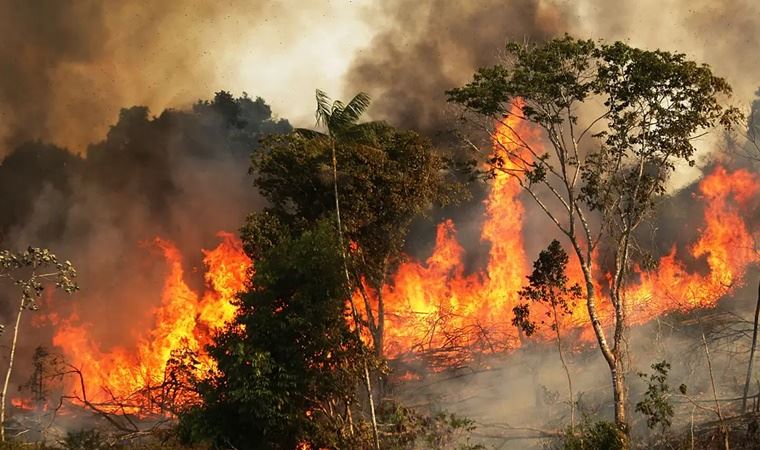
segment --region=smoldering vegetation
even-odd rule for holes
[[[721,405],[723,418],[732,418],[732,410],[740,406],[749,349],[748,335],[752,329],[751,316],[741,314],[755,304],[757,286],[748,286],[738,291],[715,310],[663,316],[646,325],[633,328],[628,342],[631,353],[630,388],[632,429],[637,442],[663,446],[663,436],[669,435],[673,446],[688,445],[690,433],[696,433],[696,449],[713,438],[719,419],[717,405]],[[549,342],[539,343],[533,342],[520,348],[506,358],[502,356],[480,360],[478,365],[440,373],[428,373],[421,378],[399,384],[394,394],[407,399],[410,404],[433,411],[448,411],[472,418],[479,425],[473,435],[486,445],[501,449],[545,448],[558,438],[558,432],[571,423],[566,375],[558,357],[556,343]],[[565,350],[576,399],[575,426],[613,413],[606,363],[593,345],[575,342]],[[671,428],[665,433],[658,429],[649,430],[644,416],[632,409],[644,397],[652,365],[666,360],[671,365],[666,382],[670,389],[668,397],[675,413]],[[740,448],[755,448],[742,446],[743,439],[741,435],[735,444]],[[753,385],[749,394],[756,395],[760,387]],[[737,425],[739,435],[745,432],[745,427]],[[755,270],[751,278],[756,279],[760,274]],[[679,391],[682,384],[685,388],[685,395]]]

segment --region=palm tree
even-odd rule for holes
[[[332,101],[325,92],[317,89],[316,94],[317,109],[315,114],[317,126],[324,126],[327,132],[323,134],[313,130],[301,129],[296,130],[301,134],[310,137],[316,137],[329,138],[331,145],[333,172],[333,183],[335,203],[336,219],[340,246],[343,253],[343,232],[341,222],[337,174],[336,142],[343,142],[353,140],[367,133],[371,127],[371,124],[357,124],[359,119],[370,105],[370,98],[368,94],[360,92],[345,105],[339,100]]]
[[[358,120],[370,105],[370,96],[362,91],[345,104],[339,100],[332,101],[325,92],[317,89],[316,94],[317,107],[316,112],[316,118],[317,126],[322,126],[326,129],[326,133],[305,129],[297,129],[296,131],[305,137],[329,139],[331,147],[333,185],[335,205],[335,213],[339,244],[344,271],[349,292],[347,293],[356,327],[356,332],[360,337],[360,322],[352,297],[350,288],[351,284],[344,242],[339,199],[337,158],[336,153],[336,143],[351,141],[368,134],[374,127],[374,122],[359,124]],[[364,363],[364,380],[369,402],[374,444],[376,450],[380,449],[371,379],[367,362],[365,358]]]

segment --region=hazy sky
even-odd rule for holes
[[[365,0],[355,1],[299,0],[175,0],[164,2],[144,0],[81,0],[72,4],[50,0],[0,0],[0,29],[6,32],[0,43],[0,59],[5,65],[0,74],[0,139],[7,141],[0,155],[10,146],[25,139],[43,138],[82,152],[88,142],[101,139],[124,105],[147,104],[155,114],[167,107],[182,107],[222,89],[264,97],[278,114],[303,127],[313,124],[314,88],[320,88],[339,98],[364,88],[378,100],[372,113],[422,128],[436,117],[442,90],[465,81],[477,66],[493,61],[507,39],[535,38],[570,33],[576,36],[628,40],[632,45],[681,51],[711,64],[734,85],[739,102],[747,105],[760,82],[760,3],[756,0],[634,0],[610,2],[605,0]]]

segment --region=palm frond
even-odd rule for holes
[[[323,91],[317,88],[316,93],[316,100],[317,104],[316,113],[316,122],[318,126],[323,125],[328,126],[330,119],[332,115],[332,101],[328,95]]]
[[[360,92],[350,100],[348,104],[344,107],[342,112],[343,120],[348,123],[355,124],[358,120],[368,108],[371,102],[370,96],[364,92]]]

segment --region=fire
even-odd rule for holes
[[[521,191],[518,181],[507,173],[496,173],[491,186],[491,192],[485,202],[486,219],[481,232],[481,239],[491,245],[486,271],[466,274],[462,258],[464,251],[455,238],[456,230],[452,221],[446,221],[438,226],[434,251],[424,264],[412,261],[401,264],[391,282],[382,287],[382,296],[386,306],[386,355],[393,357],[410,352],[433,352],[446,359],[463,349],[481,354],[500,352],[517,345],[519,338],[517,331],[511,324],[511,309],[519,302],[518,291],[523,285],[530,266],[524,249],[522,224],[524,209],[518,197]],[[535,135],[517,116],[509,115],[496,136],[495,146],[521,146],[512,129],[525,136]],[[503,160],[505,170],[519,169],[523,163],[520,159]]]
[[[742,280],[749,265],[760,260],[760,256],[754,248],[754,241],[741,216],[741,209],[748,207],[750,202],[760,189],[760,184],[748,171],[740,170],[730,173],[722,167],[718,167],[699,184],[700,197],[706,204],[704,214],[705,226],[698,241],[691,246],[690,253],[694,258],[705,258],[709,270],[704,274],[688,272],[676,258],[675,248],[661,259],[657,271],[649,273],[641,273],[641,282],[628,293],[635,312],[632,317],[634,323],[643,323],[661,314],[676,310],[687,310],[714,306],[718,300],[727,294]]]
[[[164,381],[167,365],[176,350],[187,349],[199,354],[197,372],[204,372],[214,367],[212,362],[204,352],[205,346],[211,343],[213,331],[223,326],[233,318],[236,310],[234,303],[235,294],[243,289],[251,261],[243,252],[241,244],[233,234],[219,233],[222,242],[214,249],[204,252],[206,290],[201,296],[189,288],[185,281],[181,254],[171,242],[157,238],[154,245],[161,251],[169,269],[165,282],[160,305],[151,312],[155,325],[136,337],[134,348],[119,347],[108,350],[101,349],[90,337],[90,326],[81,323],[76,314],[62,322],[53,339],[53,344],[62,349],[67,362],[81,371],[87,390],[86,395],[90,402],[105,403],[128,398],[147,387],[160,386]],[[71,389],[82,399],[82,393],[78,380],[72,380]]]
[[[501,161],[505,170],[494,175],[485,204],[485,217],[480,238],[489,249],[487,262],[483,268],[468,274],[464,264],[464,249],[457,240],[455,224],[449,220],[438,225],[433,253],[423,262],[407,259],[381,289],[386,315],[384,354],[392,358],[412,353],[429,357],[434,367],[448,367],[481,355],[503,352],[520,346],[524,338],[511,323],[512,310],[520,300],[517,292],[524,286],[533,255],[526,255],[523,226],[525,210],[520,195],[522,191],[519,180],[508,172],[522,168],[527,160],[526,143],[541,153],[538,133],[515,115],[509,115],[498,127],[494,144],[496,156],[506,146],[522,156]],[[153,327],[136,336],[134,346],[102,349],[91,338],[90,326],[74,315],[60,322],[53,343],[64,351],[67,361],[82,371],[89,401],[107,402],[116,398],[128,398],[146,387],[162,384],[170,360],[180,348],[199,353],[198,373],[213,369],[213,363],[202,351],[211,341],[214,331],[235,317],[234,295],[244,289],[252,263],[243,252],[241,244],[232,234],[220,233],[222,241],[215,249],[204,252],[206,290],[201,295],[186,284],[181,254],[169,240],[155,239],[155,246],[162,251],[168,269],[160,305],[152,311]],[[692,271],[678,259],[676,248],[661,258],[655,271],[634,270],[634,280],[626,290],[632,324],[643,323],[668,312],[710,307],[740,284],[749,266],[760,261],[750,230],[742,218],[742,211],[750,208],[760,189],[760,183],[753,174],[743,170],[731,172],[719,166],[701,181],[696,199],[704,204],[704,222],[699,239],[687,248],[693,258],[705,262],[706,270]],[[574,305],[569,317],[563,319],[562,329],[578,332],[582,339],[591,339],[585,303]],[[598,303],[603,317],[610,317],[610,303],[602,298]],[[604,292],[605,274],[597,274],[598,292]],[[372,308],[377,312],[378,292],[369,292]],[[577,263],[568,267],[572,277],[580,281]],[[78,379],[69,388],[82,397]],[[358,291],[354,302],[361,310],[364,303]],[[416,375],[409,371],[401,377],[413,379]],[[517,139],[518,134],[529,142]]]
[[[498,172],[490,187],[490,193],[485,201],[486,215],[480,238],[490,245],[487,268],[467,275],[462,264],[464,251],[456,239],[456,228],[450,220],[439,225],[433,254],[424,262],[406,261],[382,290],[386,313],[385,355],[395,357],[412,352],[441,358],[445,367],[458,363],[457,358],[469,359],[479,354],[506,351],[520,346],[521,338],[511,322],[512,310],[519,300],[517,292],[526,282],[525,277],[530,271],[531,261],[526,254],[523,233],[524,208],[519,197],[521,186],[515,177]],[[740,283],[749,266],[760,261],[760,256],[741,214],[760,189],[760,182],[746,170],[730,172],[719,166],[701,181],[697,198],[704,204],[704,225],[699,240],[690,247],[691,256],[705,261],[708,269],[705,273],[692,273],[677,258],[675,249],[660,259],[657,269],[648,273],[636,267],[634,276],[638,281],[630,283],[626,293],[631,324],[641,324],[663,314],[713,306]],[[538,154],[543,153],[538,135],[513,113],[498,124],[494,145],[496,157],[505,146],[520,156],[502,161],[504,172],[521,169],[527,160],[525,148],[529,144]],[[583,341],[589,341],[593,338],[585,303],[573,305],[570,316],[561,319],[563,329],[577,331]],[[582,285],[580,270],[571,250],[570,276]],[[603,298],[597,302],[603,319],[612,317],[611,304]],[[597,274],[597,292],[602,292],[606,282],[604,274]],[[544,332],[544,337],[549,338],[553,333]]]
[[[19,410],[23,410],[27,411],[34,410],[37,406],[33,400],[25,398],[18,397],[11,399],[11,405],[15,408]]]

